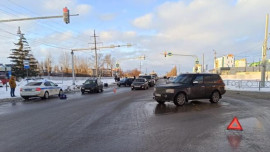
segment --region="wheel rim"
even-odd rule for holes
[[[47,91],[45,94],[45,98],[48,99],[48,96],[49,98]]]
[[[185,102],[185,98],[184,94],[179,94],[177,98],[177,102],[179,105],[183,105]]]
[[[214,92],[212,98],[213,102],[218,102],[219,100],[219,93],[218,92]]]

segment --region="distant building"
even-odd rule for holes
[[[228,56],[224,56],[216,59],[215,61],[214,68],[216,69],[224,67],[234,67],[235,63],[235,60],[234,55],[230,54],[226,55]]]
[[[193,72],[196,73],[201,73],[202,71],[202,65],[200,64],[196,64],[194,68],[193,66]]]
[[[235,67],[246,67],[247,65],[247,60],[245,59],[238,59],[240,60],[235,60]]]

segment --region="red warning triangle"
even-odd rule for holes
[[[237,117],[234,117],[233,119],[227,128],[227,130],[236,130],[243,131],[243,129],[240,123],[239,122]]]

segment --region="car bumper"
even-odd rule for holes
[[[80,92],[93,92],[97,90],[97,88],[85,88],[80,90],[82,91]]]
[[[174,99],[174,94],[165,93],[167,94],[163,93],[158,93],[154,92],[153,95],[153,99],[161,101],[173,101]]]
[[[133,86],[130,88],[135,89],[144,89],[146,87],[144,86]]]
[[[44,95],[44,93],[42,92],[21,92],[20,95],[22,97],[43,97]]]

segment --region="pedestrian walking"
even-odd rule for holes
[[[14,75],[13,77],[12,75],[9,81],[10,89],[11,87],[10,93],[11,97],[15,97],[15,93],[16,83]]]

